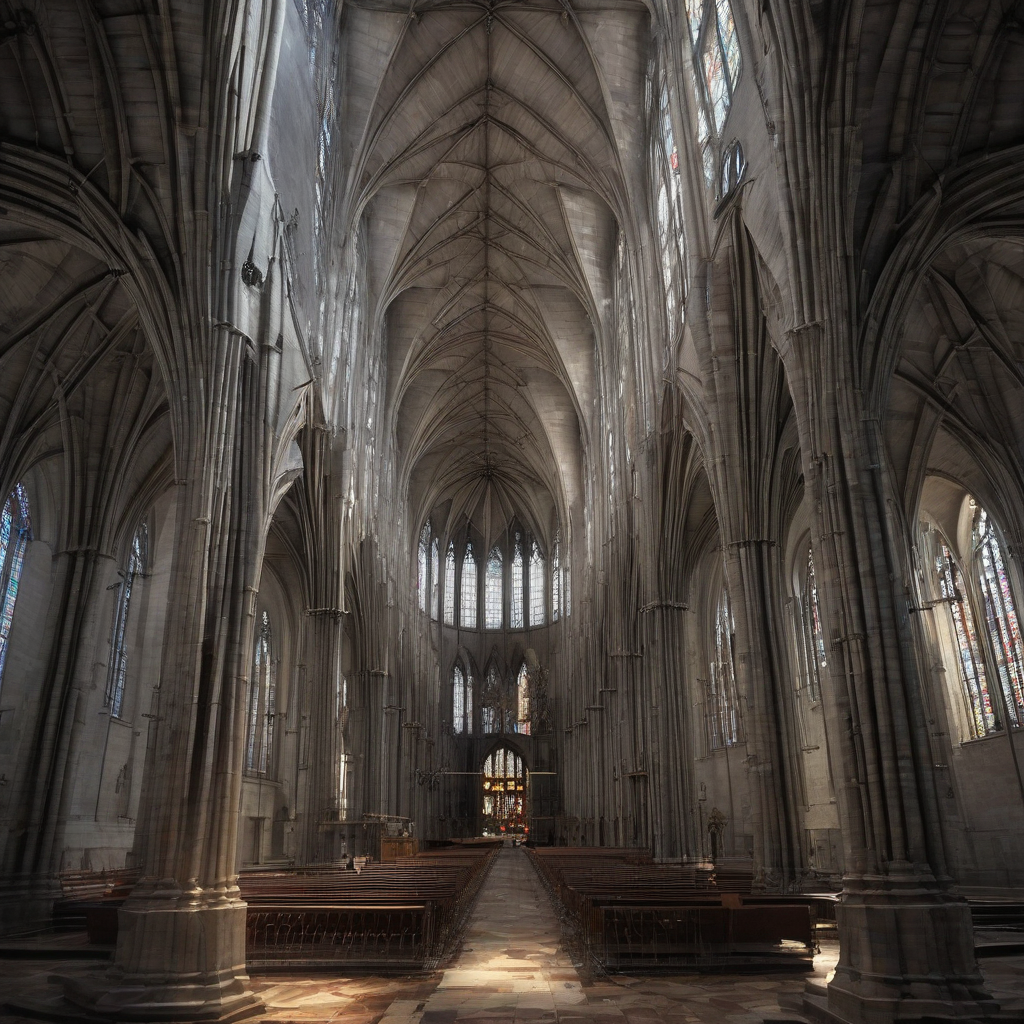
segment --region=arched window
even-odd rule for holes
[[[472,734],[473,728],[473,684],[471,675],[458,664],[455,664],[452,675],[453,697],[453,727],[456,734]]]
[[[521,630],[524,626],[524,564],[522,534],[515,532],[510,583],[510,628]]]
[[[556,533],[552,555],[552,572],[551,579],[552,601],[552,621],[558,621],[561,611],[561,577],[560,554],[560,538]]]
[[[973,613],[963,575],[953,553],[943,540],[939,540],[935,561],[935,572],[941,601],[948,610],[948,621],[958,651],[957,666],[959,681],[968,706],[968,716],[972,738],[983,737],[999,730],[999,714],[993,704]]]
[[[483,767],[483,816],[492,820],[489,824],[502,830],[522,828],[525,823],[526,775],[521,756],[506,747],[501,747],[486,758]]]
[[[485,629],[498,629],[502,628],[503,582],[503,561],[501,552],[498,546],[494,546],[488,557],[485,574]]]
[[[515,727],[515,732],[525,735],[530,735],[531,730],[530,715],[529,679],[526,665],[524,662],[518,674],[516,682],[516,694],[517,716]]]
[[[430,527],[429,522],[424,525],[419,539],[418,554],[418,575],[417,584],[418,602],[420,610],[426,612],[428,607],[429,573],[429,561]]]
[[[820,700],[820,672],[827,667],[826,654],[814,568],[812,548],[808,547],[802,590],[799,596],[800,630],[808,696],[813,701]]]
[[[127,667],[127,639],[126,635],[130,604],[137,577],[144,575],[147,558],[148,538],[147,524],[142,522],[134,535],[126,568],[118,574],[122,577],[118,587],[118,593],[115,605],[105,703],[113,717],[121,717],[123,708]]]
[[[655,163],[657,195],[656,215],[660,248],[667,317],[670,333],[674,333],[675,325],[681,320],[676,314],[682,300],[682,266],[680,253],[682,213],[682,197],[678,150],[674,141],[668,83],[663,83],[660,93],[658,116],[660,139],[655,142]]]
[[[694,82],[698,113],[698,140],[702,153],[706,183],[709,188],[716,184],[721,137],[741,70],[741,55],[730,0],[686,0],[686,4],[692,50]]]
[[[272,769],[272,754],[276,708],[276,689],[272,650],[272,632],[268,613],[263,610],[259,623],[259,628],[256,637],[253,665],[249,683],[247,735],[245,763],[246,770],[254,774],[265,775]]]
[[[736,744],[738,737],[738,730],[732,636],[733,630],[731,610],[727,591],[723,589],[717,607],[714,624],[714,652],[710,667],[705,714],[708,749],[719,749]]]
[[[545,582],[544,559],[535,540],[532,544],[529,567],[529,593],[530,626],[536,626],[545,625]]]
[[[473,550],[472,544],[467,544],[462,569],[460,611],[460,623],[463,628],[476,628],[477,622],[477,565]]]
[[[492,663],[488,670],[481,703],[482,719],[482,733],[487,734],[494,734],[504,731],[503,726],[506,700],[501,676],[496,666]]]
[[[8,497],[0,514],[0,596],[0,671],[0,683],[2,683],[9,643],[10,633],[27,544],[31,537],[31,525],[28,498],[23,485],[18,483]]]
[[[1017,612],[1001,543],[996,530],[986,511],[975,504],[973,538],[975,575],[981,596],[988,638],[998,677],[1002,686],[1008,713],[1013,727],[1020,727],[1024,721],[1024,651]]]
[[[456,574],[456,561],[454,545],[450,543],[446,557],[444,591],[444,621],[446,625],[455,626]]]
[[[430,607],[432,619],[437,620],[440,614],[440,577],[439,544],[437,537],[432,540],[430,564]]]

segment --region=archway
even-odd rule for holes
[[[522,756],[507,746],[501,746],[488,755],[483,764],[482,777],[482,806],[484,834],[506,835],[526,832],[528,822],[527,773]]]

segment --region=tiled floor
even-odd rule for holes
[[[807,980],[823,983],[838,954],[834,945],[816,958],[814,975],[711,975],[581,978],[561,943],[559,923],[545,892],[522,850],[507,849],[500,854],[482,888],[468,925],[460,954],[447,969],[427,977],[405,978],[264,975],[252,979],[267,1008],[262,1024],[490,1024],[761,1024],[765,1021],[797,1021],[803,1019],[797,1010]],[[0,1005],[13,997],[53,990],[47,978],[84,969],[81,961],[0,960]],[[1005,1008],[1024,1008],[1024,957],[983,960],[987,981]],[[29,1024],[25,1019],[0,1013],[0,1024]]]

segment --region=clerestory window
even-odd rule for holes
[[[716,186],[721,156],[722,136],[741,70],[741,57],[737,32],[730,0],[686,0],[687,17],[692,55],[693,81],[698,117],[697,132],[707,187]]]
[[[472,544],[467,544],[462,566],[461,590],[460,599],[460,623],[463,628],[475,629],[477,624],[477,564],[474,554]]]
[[[485,593],[484,597],[485,615],[485,629],[501,629],[503,622],[503,561],[502,554],[498,546],[494,546],[488,557],[485,573]]]
[[[524,610],[524,560],[522,535],[518,531],[514,538],[513,553],[510,578],[510,628],[515,629],[521,629],[525,627]]]
[[[454,545],[449,543],[446,557],[445,566],[444,594],[443,598],[444,604],[444,621],[446,625],[455,626],[456,584],[456,559]]]
[[[545,570],[544,559],[535,540],[531,549],[529,568],[529,626],[543,626],[546,620],[545,609]]]

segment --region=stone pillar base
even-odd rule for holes
[[[119,933],[114,965],[104,974],[88,978],[67,978],[64,983],[64,998],[93,1015],[116,1021],[172,1021],[233,1022],[264,1012],[262,1001],[252,992],[245,965],[245,904],[235,901],[187,904],[145,898],[127,903],[119,912]]]
[[[974,953],[973,929],[969,907],[964,901],[932,888],[882,889],[883,881],[877,890],[846,891],[837,911],[842,955],[828,989],[827,1009],[836,1019],[854,1024],[891,1024],[896,1021],[930,1020],[969,1021],[987,1020],[998,1014],[999,1006],[986,990]]]

